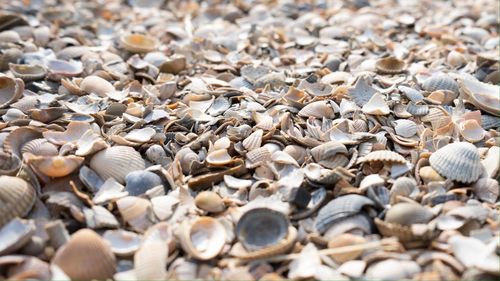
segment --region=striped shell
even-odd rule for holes
[[[271,160],[271,153],[267,147],[261,147],[251,151],[246,154],[247,161],[246,162],[246,167],[249,168],[254,168],[261,165],[265,162]]]
[[[429,159],[430,165],[441,175],[449,179],[467,183],[475,182],[483,172],[483,166],[482,166],[479,153],[477,149],[474,145],[467,142],[458,142],[456,143],[449,144],[441,148],[432,154]]]
[[[329,141],[331,142],[324,143],[311,149],[311,154],[314,160],[319,164],[328,168],[332,169],[339,166],[345,166],[349,161],[346,155],[348,154],[347,148],[341,142],[335,141]]]
[[[397,58],[393,57],[385,57],[387,58],[382,58],[377,61],[375,65],[376,68],[379,73],[384,74],[394,74],[399,73],[404,71],[406,66],[405,62]]]
[[[121,183],[124,183],[126,175],[133,171],[141,170],[145,169],[145,162],[142,158],[139,152],[135,151],[133,148],[125,146],[114,146],[100,151],[93,156],[90,162],[90,167],[99,174],[102,179],[105,180],[111,177]]]
[[[373,151],[368,154],[364,157],[364,161],[367,162],[373,162],[378,161],[396,163],[405,163],[407,162],[405,158],[401,155],[395,152],[387,150],[376,150],[378,151]]]
[[[134,273],[138,280],[165,280],[167,273],[166,269],[168,253],[168,245],[157,228],[146,235],[139,250],[134,254]]]
[[[432,92],[438,90],[448,90],[457,93],[459,92],[459,86],[457,82],[451,77],[449,75],[442,73],[437,74],[433,75],[425,80],[422,84],[422,88],[427,91]]]
[[[192,222],[184,221],[180,227],[179,239],[182,247],[187,254],[199,260],[208,260],[217,256],[222,250],[226,242],[226,230],[222,223],[211,217],[200,217]]]
[[[243,140],[242,143],[243,147],[248,151],[261,147],[263,134],[263,130],[262,129],[258,129]]]
[[[432,219],[433,215],[427,208],[415,203],[400,203],[391,207],[387,212],[385,216],[385,220],[386,222],[409,226],[409,225],[414,224],[420,223],[422,224],[426,223]]]
[[[406,109],[408,113],[412,114],[414,116],[423,116],[428,114],[429,110],[429,106],[426,104],[417,104],[413,102],[409,102],[407,107]]]
[[[35,189],[27,182],[20,178],[7,176],[0,176],[0,227],[4,225],[14,218],[27,216],[34,204],[36,199]]]
[[[414,136],[417,132],[417,127],[416,123],[410,120],[402,119],[394,121],[395,125],[394,124],[394,129],[397,135],[408,138]]]
[[[23,94],[24,88],[24,83],[21,79],[9,77],[1,73],[0,78],[0,108],[4,108],[21,98]]]
[[[401,85],[398,88],[410,101],[415,102],[419,102],[423,100],[424,98],[423,94],[419,91],[413,88]]]
[[[349,194],[337,198],[331,201],[322,208],[320,210],[316,218],[315,224],[317,231],[321,233],[326,231],[329,227],[338,221],[349,216],[357,214],[366,206],[375,206],[374,202],[368,198],[360,195],[354,194]]]
[[[57,146],[56,146],[45,139],[39,138],[41,139],[35,139],[28,142],[22,147],[21,152],[22,154],[26,153],[30,153],[34,155],[49,156],[53,156],[58,154],[58,150]]]
[[[86,280],[97,279],[102,280],[107,279],[111,279],[116,271],[115,261],[115,257],[108,243],[92,230],[88,229],[82,229],[73,234],[67,244],[66,244],[58,250],[52,262],[57,265],[73,280]]]

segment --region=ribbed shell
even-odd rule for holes
[[[267,147],[261,147],[251,151],[246,154],[247,161],[246,162],[246,167],[249,168],[254,168],[261,165],[265,162],[271,160],[271,153]]]
[[[7,176],[0,176],[0,228],[14,218],[27,216],[34,204],[36,199],[36,193],[34,188],[27,182],[20,178]]]
[[[64,246],[58,250],[52,262],[57,265],[73,280],[86,280],[97,279],[102,280],[112,278],[116,270],[116,262],[115,257],[108,243],[92,230],[88,229],[82,229],[73,234],[69,242]]]
[[[408,113],[412,114],[414,116],[423,116],[429,113],[429,108],[427,104],[415,104],[414,102],[410,102],[407,107],[406,109]]]
[[[405,177],[399,177],[394,183],[390,191],[390,193],[391,203],[395,202],[397,196],[408,197],[409,197],[414,194],[417,189],[417,183],[413,178]]]
[[[145,169],[145,162],[142,158],[139,152],[135,151],[133,148],[125,146],[114,146],[101,151],[100,151],[93,156],[90,162],[90,167],[99,174],[103,180],[105,180],[112,177],[120,183],[124,183],[126,175],[132,171],[143,170]]]
[[[386,162],[405,163],[407,162],[405,158],[401,155],[395,152],[387,150],[376,150],[378,151],[373,151],[368,154],[364,157],[364,161],[367,162],[372,162],[379,161]]]
[[[483,172],[483,166],[482,166],[479,153],[477,149],[474,145],[467,142],[458,142],[456,143],[449,144],[441,148],[432,154],[429,159],[430,165],[441,175],[449,179],[467,183],[475,182]]]
[[[398,73],[403,72],[406,66],[405,62],[401,60],[394,57],[387,57],[385,58],[380,59],[376,62],[375,66],[378,72],[382,74],[394,74]]]
[[[21,152],[22,154],[27,153],[25,152],[31,153],[34,155],[53,156],[58,154],[58,147],[53,144],[49,142],[45,139],[35,139],[27,143],[22,147]]]
[[[254,132],[250,134],[247,138],[245,138],[242,142],[243,147],[249,151],[260,147],[262,143],[263,130],[259,129]]]
[[[421,223],[421,224],[426,223],[433,217],[433,214],[426,208],[418,204],[412,203],[400,203],[391,207],[387,212],[385,216],[385,221],[391,223],[395,223],[408,226],[412,224]]]
[[[416,123],[410,120],[402,119],[395,121],[395,124],[394,129],[397,135],[408,138],[414,136],[417,132],[417,127]]]
[[[440,73],[441,74],[437,74],[433,75],[425,80],[422,85],[423,89],[430,92],[438,90],[448,90],[457,93],[459,92],[459,86],[458,84],[453,78],[446,74]]]
[[[414,102],[418,102],[423,100],[424,98],[423,94],[419,91],[410,87],[404,86],[399,86],[398,88],[410,101]]]
[[[360,195],[354,194],[349,194],[337,198],[331,201],[326,205],[320,209],[316,218],[315,224],[317,231],[321,233],[327,230],[330,226],[336,222],[341,219],[358,213],[366,206],[375,206],[374,202],[368,198]]]
[[[319,101],[318,101],[310,103],[305,106],[299,111],[298,115],[304,117],[312,117],[321,118],[325,117],[326,118],[331,119],[335,117],[335,113],[332,107],[327,101],[323,100]]]

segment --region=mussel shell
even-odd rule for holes
[[[256,251],[276,244],[287,236],[288,232],[289,221],[283,213],[267,208],[256,208],[248,211],[242,215],[236,226],[236,235],[238,239],[248,251]]]

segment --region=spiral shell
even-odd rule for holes
[[[125,177],[131,172],[145,169],[145,161],[135,149],[125,146],[114,146],[100,151],[93,156],[90,162],[90,167],[99,174],[100,177],[105,180],[111,177],[121,183],[125,183]]]
[[[455,143],[449,144],[441,148],[432,154],[429,159],[430,165],[441,175],[449,179],[467,183],[475,182],[483,172],[483,167],[481,163],[479,152],[475,146],[467,142],[459,142]]]

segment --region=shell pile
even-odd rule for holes
[[[280,0],[197,1],[171,0],[16,0],[0,2],[0,279],[91,280],[498,280],[500,276],[499,242],[500,86],[498,0],[419,1],[415,0],[382,0],[302,1]]]

